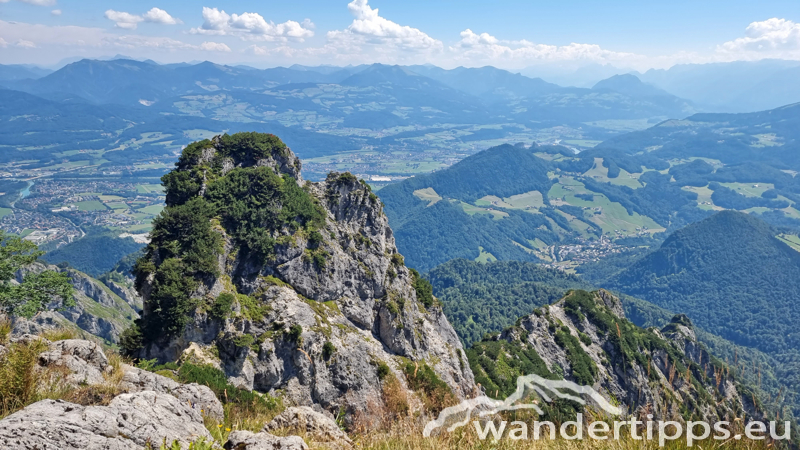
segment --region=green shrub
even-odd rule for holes
[[[391,262],[395,265],[401,267],[399,266],[404,266],[404,256],[399,253],[394,253],[391,258]]]
[[[420,363],[407,362],[402,368],[410,387],[421,395],[423,403],[428,410],[436,414],[446,407],[456,403],[456,398],[447,383],[441,380],[432,368],[425,363]]]
[[[560,329],[555,334],[555,340],[558,345],[565,349],[567,358],[572,369],[572,374],[576,383],[584,385],[592,385],[597,375],[598,370],[596,365],[589,355],[584,351],[577,339],[568,332]]]
[[[386,302],[386,306],[388,310],[388,311],[394,315],[398,315],[400,312],[400,310],[397,304],[394,300],[389,300]]]
[[[391,372],[390,368],[389,367],[385,362],[381,361],[380,360],[377,364],[377,373],[378,377],[380,380],[384,380]]]
[[[315,248],[324,242],[324,238],[320,232],[316,230],[312,230],[309,234],[309,237],[308,242],[310,246]]]
[[[236,296],[230,293],[226,292],[219,295],[215,300],[211,308],[210,312],[210,316],[219,320],[222,320],[228,317],[232,310],[233,303],[236,301]]]
[[[120,348],[123,354],[130,356],[137,354],[143,347],[143,335],[139,326],[135,321],[132,325],[127,328],[120,334],[119,343]]]
[[[249,334],[237,335],[239,336],[234,337],[233,342],[235,346],[239,348],[243,348],[250,347],[255,341],[255,337]]]
[[[222,371],[210,365],[197,365],[186,362],[178,369],[178,378],[181,383],[195,383],[209,387],[223,404],[232,404],[248,413],[255,414],[261,414],[273,411],[279,408],[279,401],[269,396],[263,396],[248,390],[238,388],[230,384]]]
[[[322,351],[322,355],[325,360],[329,360],[336,351],[336,348],[330,341],[326,341],[323,347]]]
[[[287,335],[287,338],[291,341],[301,343],[301,337],[303,332],[302,325],[296,324],[291,326]]]
[[[271,311],[272,307],[268,304],[263,304],[258,300],[244,294],[237,294],[237,300],[241,307],[241,311],[243,316],[252,321],[260,322],[264,320],[267,313]]]
[[[417,270],[411,269],[412,279],[413,285],[417,295],[417,299],[427,308],[437,305],[437,302],[433,295],[431,282],[421,277]]]
[[[153,341],[163,336],[173,336],[179,334],[190,320],[190,316],[199,304],[199,300],[191,297],[191,293],[197,288],[198,282],[188,274],[192,273],[181,259],[171,258],[163,262],[156,273],[148,304],[150,312],[142,323],[144,325],[143,334],[145,341]]]

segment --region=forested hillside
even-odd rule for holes
[[[800,296],[800,253],[782,241],[773,227],[750,215],[729,211],[725,211],[676,232],[657,249],[610,279],[605,286],[643,299],[670,310],[685,313],[707,331],[742,346],[758,349],[772,357],[781,374],[780,381],[795,390],[800,386],[800,334],[796,333],[800,317],[797,301]]]
[[[496,334],[516,324],[519,318],[529,315],[537,308],[554,303],[572,289],[593,290],[597,288],[578,277],[558,270],[550,270],[533,263],[505,261],[484,264],[465,260],[455,260],[435,268],[427,275],[433,285],[433,292],[441,303],[456,332],[467,347],[473,346],[472,356],[480,355],[490,347],[495,348]],[[800,403],[794,393],[798,391],[795,381],[798,371],[792,359],[785,354],[774,354],[732,342],[697,325],[694,330],[699,341],[710,349],[713,354],[736,367],[737,376],[758,387],[760,396],[771,401],[774,408],[783,402],[794,410],[796,415],[800,410]],[[617,291],[626,318],[639,327],[665,327],[679,309],[667,309]],[[514,358],[521,358],[519,350],[510,352]],[[736,329],[735,321],[727,328]]]
[[[545,269],[536,264],[513,261],[501,261],[483,264],[461,259],[457,259],[436,267],[428,274],[434,293],[443,305],[444,310],[463,342],[468,345],[478,341],[487,333],[493,333],[513,324],[518,317],[529,314],[534,308],[555,302],[569,289],[590,289],[590,285],[579,278],[554,269]]]

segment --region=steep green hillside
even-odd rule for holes
[[[681,416],[684,420],[753,417],[777,410],[778,404],[765,405],[758,400],[767,397],[754,386],[745,386],[738,372],[711,354],[699,343],[691,320],[684,315],[675,316],[663,329],[638,327],[626,319],[619,300],[603,289],[592,293],[580,290],[567,292],[564,298],[518,319],[514,325],[473,345],[467,352],[470,364],[477,380],[491,397],[504,398],[517,390],[516,379],[523,375],[536,374],[546,379],[566,379],[582,385],[598,387],[624,410],[622,415],[652,414],[658,418]],[[543,402],[545,414],[558,420],[559,415],[580,406],[556,401],[554,406]]]
[[[432,270],[428,275],[433,287],[433,292],[438,298],[457,333],[466,346],[477,345],[488,334],[497,333],[515,324],[519,317],[531,314],[536,308],[553,303],[565,295],[571,289],[596,290],[596,285],[558,270],[550,270],[533,263],[508,261],[501,261],[485,264],[462,260],[454,260]],[[738,374],[750,383],[759,386],[765,397],[776,399],[781,392],[795,411],[800,411],[800,402],[786,395],[787,386],[796,391],[791,382],[796,372],[794,367],[758,349],[735,344],[730,341],[713,334],[698,326],[694,329],[699,341],[721,359],[736,365]],[[639,327],[662,327],[669,323],[675,313],[638,298],[618,293],[626,318]]]
[[[555,302],[569,289],[589,289],[590,285],[577,277],[554,269],[545,269],[536,264],[516,261],[500,261],[484,264],[462,259],[457,259],[434,268],[428,275],[435,294],[442,303],[446,314],[464,343],[468,345],[478,341],[487,333],[493,333],[513,324],[518,317],[531,313],[534,308]]]
[[[534,151],[523,146],[502,145],[471,156],[443,171],[416,177],[382,189],[379,194],[384,203],[399,245],[411,266],[426,270],[454,258],[477,259],[483,251],[498,259],[538,260],[533,254],[531,241],[536,239],[549,244],[559,241],[560,226],[569,229],[567,221],[552,208],[544,207],[548,201],[547,194],[554,182],[547,173],[554,168],[550,163],[534,155]],[[501,200],[515,195],[529,193],[515,205]]]
[[[740,344],[774,352],[799,347],[800,338],[795,329],[800,317],[795,301],[800,295],[800,254],[776,237],[777,232],[766,223],[746,214],[725,211],[676,232],[663,243],[661,247],[609,281],[608,286],[647,300],[662,307],[688,314],[699,324],[710,331]]]
[[[779,365],[782,382],[795,389],[800,385],[800,335],[797,330],[800,313],[795,301],[800,297],[800,253],[775,236],[778,232],[767,224],[747,214],[725,211],[678,231],[668,238],[659,248],[609,280],[606,286],[646,300],[664,308],[685,313],[706,330],[739,345],[757,349],[771,356]]]

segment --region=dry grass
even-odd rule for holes
[[[234,404],[227,404],[223,406],[225,415],[225,419],[221,422],[215,419],[208,417],[204,417],[204,424],[211,434],[215,442],[221,445],[226,442],[229,434],[233,431],[239,430],[250,431],[256,433],[260,432],[264,426],[282,412],[282,407],[272,411],[264,411],[256,413],[241,408]]]
[[[0,345],[4,345],[6,341],[12,330],[12,326],[10,320],[5,317],[0,316]]]
[[[11,329],[8,321],[0,321],[0,342],[6,347],[6,351],[0,355],[0,419],[5,417],[35,402],[46,399],[59,399],[83,405],[108,404],[120,391],[118,387],[123,375],[122,366],[122,357],[115,353],[107,352],[112,370],[104,374],[105,381],[102,385],[75,387],[66,382],[69,370],[65,367],[42,367],[38,365],[39,355],[49,348],[48,342],[76,338],[75,331],[65,329],[49,330],[40,334],[43,339],[36,339],[8,344],[7,337]]]
[[[57,328],[43,331],[40,335],[43,338],[53,342],[74,339],[78,339],[79,337],[76,331],[72,329],[62,328]]]
[[[599,441],[588,439],[572,441],[561,439],[551,441],[547,439],[537,440],[520,440],[516,441],[506,438],[495,441],[491,439],[480,440],[473,428],[463,428],[452,433],[446,433],[438,437],[422,438],[422,428],[417,421],[407,420],[395,424],[392,428],[386,431],[355,435],[351,435],[358,449],[371,450],[537,450],[651,450],[660,449],[658,441],[635,441],[629,437],[618,441]],[[765,441],[757,442],[744,440],[722,442],[710,439],[695,443],[695,448],[705,449],[758,450],[772,448],[780,448],[780,446]],[[672,450],[687,448],[685,439],[666,443],[664,448]]]

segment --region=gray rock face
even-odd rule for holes
[[[143,305],[143,301],[141,297],[132,286],[122,284],[112,281],[108,281],[107,285],[109,289],[123,300],[134,309],[137,313],[141,312]]]
[[[109,362],[101,347],[96,343],[83,340],[64,340],[50,343],[49,350],[39,355],[39,365],[46,367],[62,367],[68,370],[67,382],[75,386],[83,384],[95,385],[103,383],[105,379],[103,374],[110,370]]]
[[[604,329],[603,319],[593,319],[593,315],[624,319],[624,313],[619,300],[606,291],[600,290],[590,295],[594,304],[593,312],[582,306],[576,310],[575,303],[568,305],[569,296],[520,320],[517,326],[509,328],[496,338],[535,351],[545,363],[549,371],[576,382],[576,355],[570,353],[558,333],[568,333],[579,347],[574,353],[583,353],[590,358],[596,370],[592,387],[605,396],[617,400],[624,411],[623,416],[634,415],[640,418],[652,413],[657,420],[675,420],[691,413],[711,422],[727,417],[731,421],[745,410],[750,418],[761,416],[753,407],[750,395],[741,395],[733,381],[714,365],[711,356],[697,340],[690,322],[677,316],[664,330],[642,330],[628,323],[640,333],[638,338],[630,338],[632,331],[626,326],[611,325],[611,329]],[[636,339],[648,340],[647,346],[635,348],[627,353],[621,352],[618,342],[622,337],[628,347]]]
[[[269,423],[265,426],[263,431],[267,432],[284,429],[293,432],[305,433],[317,442],[328,442],[348,446],[352,445],[352,441],[345,432],[341,430],[334,420],[327,416],[315,411],[309,407],[290,407],[276,417]]]
[[[280,390],[293,403],[335,412],[344,407],[348,414],[363,410],[368,403],[382,403],[382,378],[378,374],[378,367],[386,367],[406,387],[400,366],[408,361],[427,364],[450,386],[458,399],[475,393],[474,380],[461,343],[439,306],[425,307],[417,297],[412,274],[404,265],[396,247],[393,234],[378,198],[352,175],[332,173],[324,182],[303,184],[304,188],[326,209],[325,225],[318,230],[322,242],[312,242],[307,231],[291,232],[285,228],[274,232],[275,254],[266,260],[255,257],[236,245],[221,227],[215,228],[225,242],[224,249],[218,256],[219,277],[206,279],[193,297],[214,299],[224,292],[248,295],[254,304],[234,304],[230,317],[220,320],[209,316],[204,307],[191,314],[191,321],[179,336],[156,342],[144,349],[140,356],[165,362],[179,359],[189,347],[207,349],[205,358],[213,356],[232,382],[241,387],[269,393]],[[267,165],[279,173],[299,177],[299,160],[287,150],[250,165]],[[143,320],[148,320],[148,296],[151,290],[152,279],[139,289],[145,301]],[[214,158],[215,147],[203,152],[202,161]],[[191,164],[179,170],[192,170]]]
[[[48,400],[41,401],[11,415],[0,421],[0,441],[7,450],[63,450],[67,449],[96,450],[116,450],[141,449],[148,443],[158,446],[165,440],[170,443],[176,440],[185,446],[200,438],[212,439],[204,426],[202,416],[183,402],[169,395],[152,392],[142,392],[133,394],[124,394],[117,397],[107,406],[83,406],[62,401]]]
[[[198,410],[204,415],[220,420],[224,420],[224,411],[221,403],[210,388],[195,383],[187,384],[181,384],[169,378],[150,372],[130,366],[124,365],[123,370],[124,374],[119,386],[123,391],[132,392],[151,391],[169,394],[190,405],[194,410]]]
[[[308,450],[307,444],[299,436],[278,437],[265,432],[255,434],[247,431],[235,431],[229,434],[228,440],[224,446],[224,450]]]
[[[35,334],[47,329],[76,327],[88,333],[101,338],[110,342],[117,342],[122,331],[129,326],[140,316],[132,305],[122,299],[110,289],[100,282],[83,273],[71,269],[63,270],[55,266],[36,263],[17,274],[18,282],[28,272],[40,272],[46,270],[53,270],[68,273],[75,291],[76,306],[57,312],[47,312],[37,315],[35,319],[14,318],[14,327],[13,334],[30,333]]]

